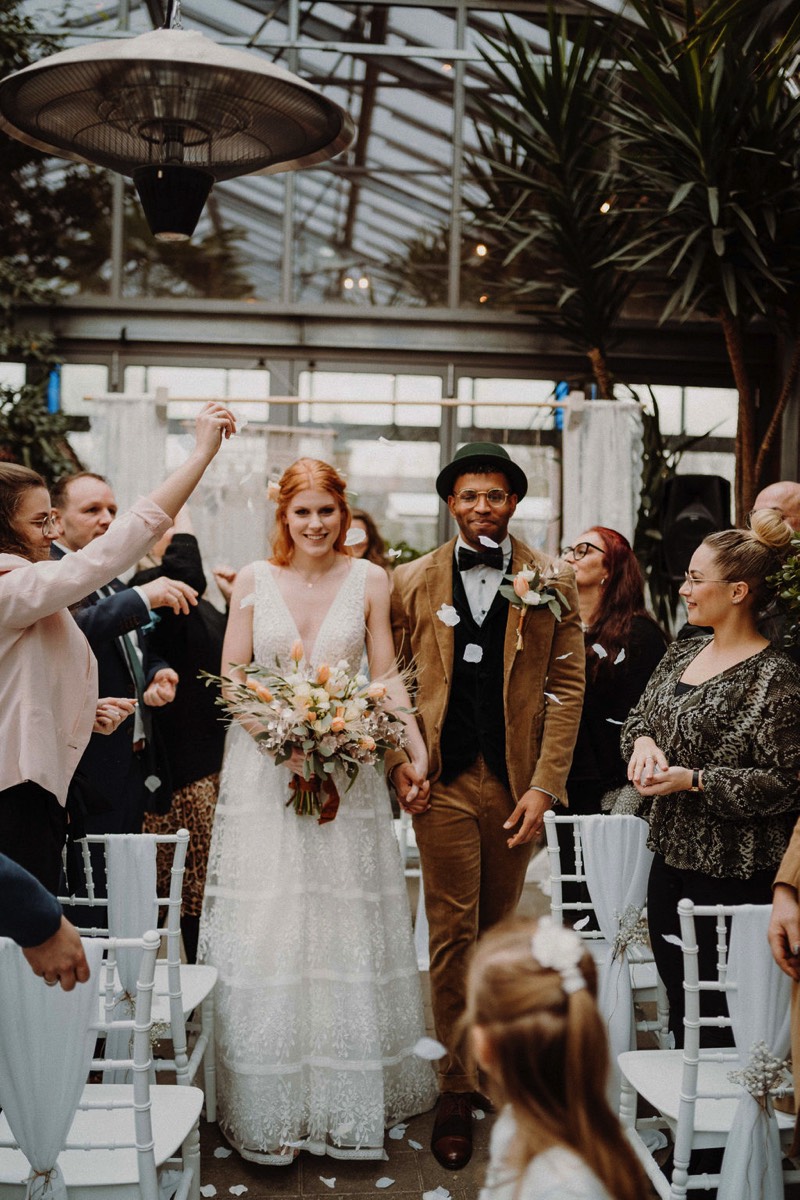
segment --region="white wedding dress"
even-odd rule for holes
[[[247,1159],[273,1165],[289,1163],[298,1147],[337,1158],[381,1159],[386,1126],[432,1107],[438,1093],[430,1063],[415,1056],[414,1048],[425,1027],[405,882],[382,770],[363,767],[349,791],[343,771],[334,774],[342,800],[335,820],[324,825],[287,807],[290,772],[258,752],[254,740],[237,726],[229,736],[211,845],[200,936],[199,959],[218,967],[216,1036],[220,1126],[228,1141]],[[355,560],[324,620],[309,659],[314,666],[346,659],[355,672],[364,646],[364,596],[367,562]],[[255,564],[254,661],[288,669],[290,647],[299,635],[268,562]]]

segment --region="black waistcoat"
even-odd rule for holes
[[[508,787],[508,777],[505,759],[505,724],[503,702],[504,667],[504,644],[509,602],[498,593],[481,627],[473,619],[461,577],[454,560],[453,567],[453,604],[460,618],[454,629],[454,657],[452,683],[447,712],[441,736],[442,782],[449,783],[472,764],[480,753],[493,774]],[[465,662],[465,650],[469,644],[482,648],[481,662]]]

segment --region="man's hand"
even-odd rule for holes
[[[79,934],[73,925],[62,916],[60,926],[56,933],[37,947],[23,948],[23,953],[34,973],[51,986],[59,983],[64,991],[72,990],[76,983],[86,983],[90,977],[90,972]]]
[[[162,707],[172,702],[175,697],[179,676],[172,668],[161,668],[153,677],[144,694],[144,700],[147,705],[153,707]]]
[[[773,890],[773,905],[767,936],[774,959],[781,969],[794,980],[800,982],[800,908],[796,889],[786,884],[776,884]]]
[[[135,711],[136,701],[128,698],[120,697],[106,697],[98,700],[96,708],[95,720],[92,732],[107,735],[113,733],[125,719]]]
[[[397,764],[393,769],[390,776],[391,782],[395,789],[400,807],[411,814],[418,814],[428,811],[430,807],[430,784],[426,777],[422,777],[417,766],[410,762]]]
[[[197,591],[186,583],[165,576],[161,576],[154,580],[139,586],[141,591],[146,595],[151,608],[169,607],[177,614],[188,614],[191,607],[197,604]]]
[[[520,821],[520,828],[507,842],[509,849],[528,843],[542,832],[544,813],[552,807],[553,797],[547,793],[532,787],[521,796],[515,808],[503,826],[504,830],[510,830]]]

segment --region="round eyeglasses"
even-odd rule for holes
[[[51,512],[40,520],[33,521],[32,524],[39,529],[43,537],[54,536],[57,532],[57,520],[55,512]]]
[[[579,561],[584,558],[591,548],[602,554],[605,553],[603,549],[588,541],[582,541],[573,546],[566,546],[562,548],[561,553],[562,558],[569,556],[575,561]]]
[[[510,494],[499,488],[485,490],[466,489],[454,494],[454,498],[467,507],[474,507],[478,502],[483,495],[491,508],[499,508],[504,506]]]

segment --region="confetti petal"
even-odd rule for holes
[[[483,535],[479,535],[478,539],[481,544],[486,547],[491,548],[499,548],[500,544],[495,541],[487,536]]]
[[[367,535],[365,531],[359,527],[355,526],[349,529],[346,534],[344,544],[346,547],[359,545],[367,540]]]
[[[216,1196],[217,1192],[215,1185],[211,1184],[200,1186],[200,1195],[207,1198]]]
[[[451,1194],[446,1188],[440,1185],[433,1189],[423,1193],[423,1200],[450,1200]]]
[[[624,723],[624,721],[612,719],[613,718],[606,718],[606,723],[610,723],[615,725],[622,726]]]
[[[622,648],[616,657],[613,661],[613,665],[617,665],[624,661],[626,656],[625,648]]]
[[[240,1196],[245,1194],[249,1190],[247,1186],[243,1184],[237,1184],[229,1188],[229,1193],[236,1196]]]
[[[607,652],[603,646],[598,643],[596,643],[591,646],[591,648],[596,654],[598,658],[602,659],[607,657]]]
[[[407,1130],[407,1124],[399,1124],[389,1129],[389,1138],[393,1140],[402,1140]]]
[[[463,658],[466,663],[481,663],[483,656],[483,648],[479,645],[470,642],[465,648]]]
[[[225,1147],[219,1147],[214,1150],[214,1157],[222,1159],[229,1157],[232,1153],[232,1149]]]
[[[485,1114],[484,1110],[478,1108],[474,1108],[472,1113],[473,1119],[480,1120],[485,1119]]]
[[[669,934],[671,935],[662,935],[664,941],[677,947],[683,951],[684,947],[682,940],[678,936]]]
[[[422,1037],[415,1045],[412,1052],[416,1057],[432,1061],[438,1060],[446,1054],[446,1048],[438,1041],[429,1037]]]
[[[545,692],[544,695],[547,699],[551,700],[555,703],[560,705],[562,703],[555,694],[549,692]]]
[[[390,1187],[395,1183],[394,1179],[387,1177],[382,1177],[375,1182],[375,1187],[379,1189],[384,1189]]]
[[[572,656],[572,652],[568,652],[557,657],[556,661],[560,661],[568,658]]]
[[[424,1148],[422,1144],[413,1139],[409,1139],[408,1144],[412,1149],[417,1150],[421,1150]]]
[[[335,1188],[336,1181],[336,1177],[326,1177],[320,1176],[319,1178],[322,1183],[327,1187],[331,1189]]]
[[[451,605],[443,603],[440,607],[436,614],[437,618],[448,627],[452,627],[456,625],[460,622],[460,617],[455,608]]]
[[[573,924],[573,928],[576,932],[584,928],[588,925],[590,918],[589,914],[587,916],[577,921]]]

